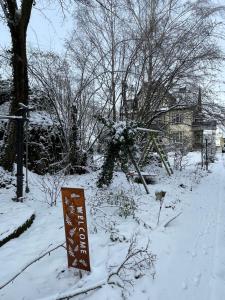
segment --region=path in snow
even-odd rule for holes
[[[225,157],[220,157],[219,161],[211,166],[213,172],[201,180],[200,184],[194,188],[192,192],[187,191],[180,196],[184,212],[165,229],[159,228],[149,234],[152,241],[152,252],[157,254],[156,277],[153,281],[147,276],[137,281],[128,300],[225,300]],[[64,240],[64,232],[62,214],[62,210],[57,208],[48,209],[43,205],[37,204],[37,217],[32,227],[17,239],[13,240],[1,247],[0,264],[0,283],[5,282],[28,262],[52,246]],[[74,279],[68,270],[63,273],[60,272],[66,268],[66,249],[59,249],[53,254],[45,258],[27,270],[11,284],[0,291],[0,299],[7,300],[23,299],[28,300],[36,300],[59,291],[65,291],[69,288],[74,286]],[[122,298],[118,295],[118,299],[113,293],[116,289],[105,288],[88,295],[84,295],[83,299],[117,300]],[[98,255],[99,261],[94,263],[98,273],[102,273],[102,262],[106,259]]]
[[[184,211],[181,217],[177,218],[164,232],[155,232],[152,237],[154,253],[158,253],[157,275],[150,288],[146,299],[159,300],[221,300],[225,299],[225,157],[221,157],[217,163],[212,166],[213,173],[204,178],[200,184],[191,192],[184,197]]]

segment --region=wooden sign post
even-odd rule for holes
[[[90,271],[89,246],[88,248],[88,237],[86,217],[85,201],[84,194],[84,189],[72,188],[61,188],[64,216],[65,230],[67,249],[68,262],[68,266],[88,271]]]

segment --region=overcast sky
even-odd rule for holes
[[[67,12],[66,18],[64,18],[61,9],[55,5],[52,4],[47,6],[43,6],[39,8],[33,8],[31,18],[28,28],[27,41],[28,39],[28,46],[37,47],[41,49],[50,50],[61,52],[63,49],[64,40],[68,35],[72,27],[72,22],[71,18]],[[0,21],[0,47],[10,47],[10,36],[6,24],[2,24]]]
[[[32,12],[31,19],[28,28],[28,36],[27,34],[28,47],[30,46],[39,48],[42,50],[51,50],[59,53],[63,51],[64,44],[65,38],[69,36],[72,28],[72,18],[70,14],[66,12],[66,17],[64,18],[60,7],[56,5],[57,1],[52,1],[51,6],[48,1],[44,0],[39,0],[39,7],[35,6]],[[8,29],[6,24],[3,24],[0,20],[0,48],[10,47],[10,37]],[[220,83],[215,86],[215,90],[218,91],[220,90],[220,97],[225,105],[225,85]],[[225,81],[225,71],[218,75],[220,81]],[[225,5],[225,0],[215,0],[215,2]],[[221,44],[224,51],[225,51],[225,42]],[[48,5],[45,4],[48,2]]]

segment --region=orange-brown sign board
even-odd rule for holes
[[[88,236],[85,204],[84,189],[78,188],[61,188],[62,196],[63,208],[64,216],[65,230],[67,250],[68,262],[68,266],[88,271],[90,271],[89,247],[88,244]]]

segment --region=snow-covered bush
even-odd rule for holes
[[[192,174],[193,174],[192,177],[192,179],[193,183],[198,184],[199,184],[201,179],[203,176],[203,171],[201,165],[201,163],[197,163],[195,166],[195,168]]]
[[[98,179],[97,184],[98,187],[101,188],[110,184],[112,180],[115,164],[117,161],[120,165],[123,172],[127,173],[128,169],[128,165],[129,153],[131,153],[135,150],[134,143],[136,133],[136,129],[137,125],[132,122],[127,123],[125,122],[113,122],[102,117],[98,116],[99,121],[107,128],[107,131],[105,141],[107,143],[107,147],[105,153],[104,161],[101,172]]]
[[[0,168],[0,189],[3,188],[9,189],[10,188],[13,186],[16,186],[15,180],[15,176],[12,176],[12,174],[6,171],[1,167]]]
[[[121,191],[114,192],[106,190],[99,190],[94,197],[95,199],[91,204],[90,214],[91,213],[93,220],[93,226],[96,232],[98,228],[110,233],[114,237],[116,233],[116,237],[115,240],[117,240],[118,236],[116,227],[119,221],[118,216],[126,218],[130,216],[134,217],[137,206],[134,200],[131,196],[126,195],[125,192]]]
[[[95,199],[94,201],[90,203],[90,213],[92,217],[93,229],[94,233],[98,231],[98,229],[103,230],[110,233],[110,234],[114,234],[116,231],[115,226],[116,228],[117,222],[116,218],[113,214],[113,206],[108,204],[106,200],[107,194],[108,193],[102,192],[95,194]]]
[[[62,161],[62,152],[61,137],[58,127],[50,124],[40,124],[32,123],[29,125],[28,142],[28,165],[29,169],[41,175],[45,174],[48,172],[52,172],[56,171],[60,169],[59,162],[58,166],[54,163]]]
[[[119,216],[127,218],[129,216],[134,216],[135,212],[135,211],[137,208],[137,206],[134,199],[129,195],[127,195],[124,191],[120,190],[114,194],[110,193],[108,198],[107,200],[109,204],[114,205],[118,205],[118,214]]]
[[[150,249],[150,245],[149,241],[146,246],[142,247],[138,246],[137,238],[135,234],[131,239],[127,251],[126,255],[122,262],[116,267],[112,268],[108,279],[108,283],[117,285],[123,289],[122,294],[123,292],[123,298],[127,299],[127,295],[129,298],[129,293],[130,287],[134,285],[135,280],[140,278],[144,276],[147,272],[151,271],[151,274],[154,279],[155,271],[154,266],[156,258],[156,255],[153,254]]]

